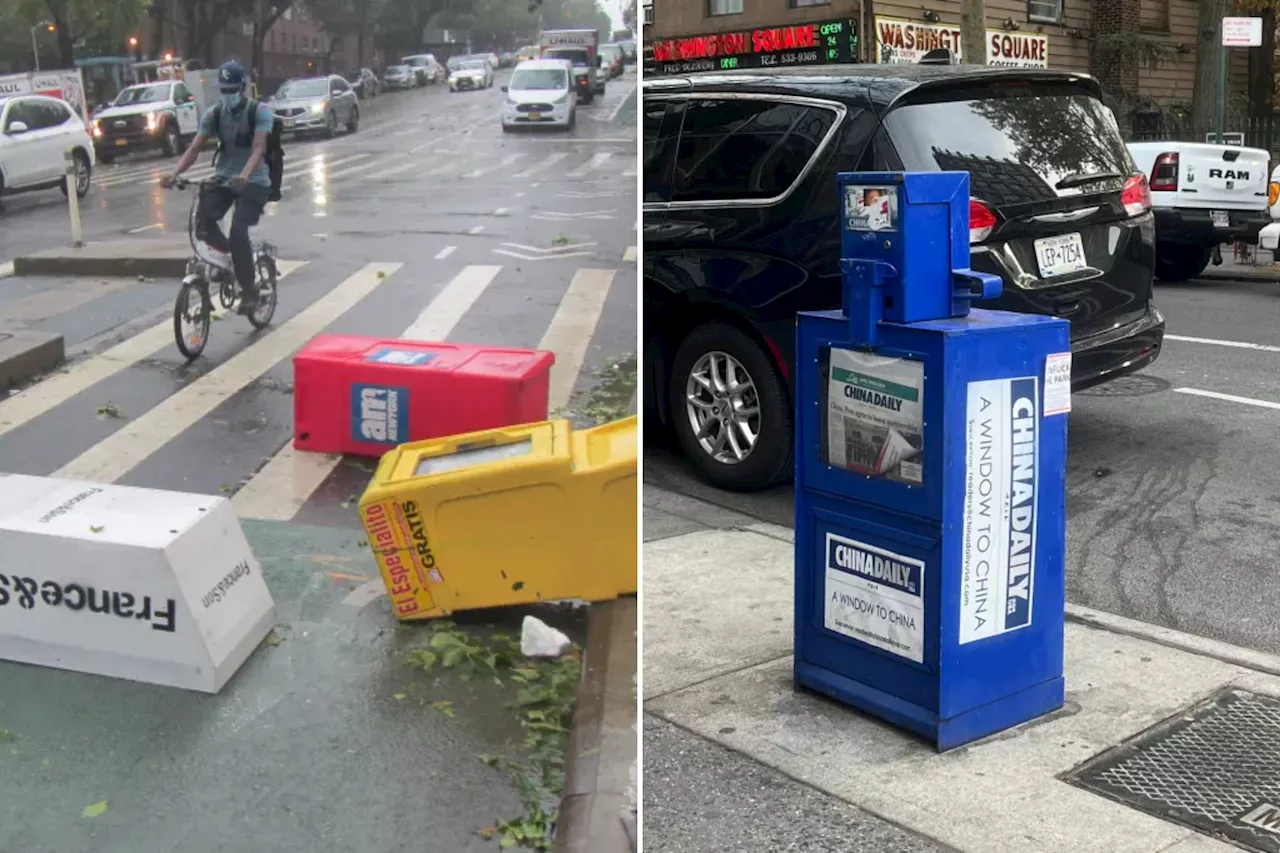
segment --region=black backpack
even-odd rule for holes
[[[268,201],[280,201],[282,197],[281,189],[284,165],[284,154],[282,142],[283,128],[283,121],[272,112],[273,121],[272,128],[268,135],[266,150],[264,158],[269,172],[271,186]],[[219,122],[221,110],[221,104],[213,106],[213,132],[219,140],[219,146],[214,158],[215,168],[222,151]],[[238,135],[235,147],[252,148],[252,132]],[[249,100],[246,107],[249,116],[254,116],[260,102],[255,100]]]

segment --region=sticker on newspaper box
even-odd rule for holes
[[[903,483],[918,484],[922,483],[923,415],[923,363],[907,359],[885,357],[833,347],[830,352],[826,462],[830,465]]]
[[[996,636],[1031,625],[1034,587],[1037,509],[1039,404],[1038,377],[969,382],[967,391],[965,495],[962,534],[959,644],[964,644]]]
[[[879,232],[896,230],[898,226],[898,207],[897,188],[893,186],[867,186],[845,185],[845,205],[844,209],[846,230]]]
[[[919,560],[827,532],[825,545],[824,628],[919,663],[923,663],[924,639],[923,590],[924,563]]]

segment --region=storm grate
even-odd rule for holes
[[[1280,699],[1230,688],[1155,726],[1128,742],[1099,755],[1062,777],[1068,782],[1169,821],[1173,821],[1253,850],[1280,853]]]

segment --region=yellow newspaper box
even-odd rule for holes
[[[638,421],[633,417],[585,430],[574,431],[565,419],[409,443],[386,453],[360,503],[360,516],[399,620],[431,619],[456,611],[565,599],[606,600],[637,591]]]

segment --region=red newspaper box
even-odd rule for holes
[[[376,456],[407,442],[547,420],[549,373],[555,357],[552,352],[323,334],[310,341],[294,358],[294,447],[304,451]]]

